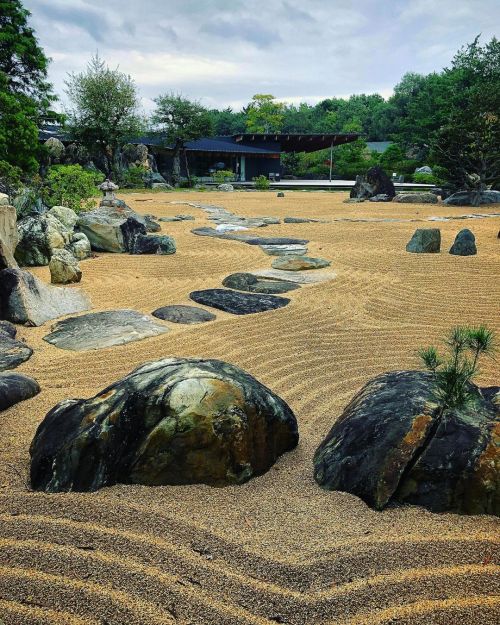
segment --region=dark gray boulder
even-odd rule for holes
[[[40,388],[38,384],[34,379],[22,374],[10,372],[0,372],[0,411],[4,410],[20,402],[35,396],[40,392]]]
[[[499,422],[494,403],[476,387],[472,385],[470,390],[476,394],[476,401],[466,408],[459,410],[447,410],[441,417],[438,406],[433,399],[433,378],[430,373],[417,371],[396,371],[380,375],[366,384],[345,409],[315,453],[314,462],[314,478],[324,489],[345,491],[359,496],[371,507],[381,509],[392,502],[406,503],[423,506],[435,512],[451,511],[472,514],[500,514],[500,467],[498,451],[498,436]]]
[[[374,189],[372,185],[368,183],[364,177],[359,174],[356,178],[355,183],[350,192],[350,199],[353,199],[361,201],[367,199],[368,199],[374,195]]]
[[[169,306],[161,307],[152,312],[152,315],[163,320],[183,324],[198,324],[214,320],[216,315],[204,309],[195,306],[179,305],[171,305]]]
[[[23,342],[15,339],[17,331],[14,325],[6,321],[0,321],[0,371],[2,371],[14,368],[31,357],[33,350]]]
[[[406,246],[406,251],[414,253],[439,253],[440,249],[441,237],[439,229],[432,228],[430,229],[417,229]]]
[[[258,277],[250,273],[245,273],[235,273],[225,277],[222,283],[225,287],[242,291],[257,293],[280,294],[300,288],[300,285],[284,281],[275,280],[262,277]]]
[[[366,174],[366,179],[373,189],[372,196],[385,195],[387,196],[389,202],[396,194],[394,184],[381,167],[375,166],[369,169]]]
[[[131,254],[151,254],[168,255],[176,253],[176,245],[174,240],[171,236],[165,235],[161,235],[151,234],[153,235],[138,234],[135,238],[130,250]]]
[[[125,344],[169,332],[169,327],[159,323],[151,317],[133,310],[123,309],[91,313],[75,317],[69,317],[55,324],[51,329],[51,333],[44,337],[45,341],[62,349],[74,351],[84,351],[103,348]]]
[[[460,191],[453,194],[444,200],[444,204],[455,206],[474,206],[487,204],[500,203],[500,191],[494,190],[488,190],[480,193],[478,198],[474,201],[476,193],[469,191]]]
[[[191,292],[189,298],[200,304],[209,306],[232,314],[241,315],[264,312],[270,310],[277,309],[286,306],[290,301],[289,299],[271,295],[248,293],[242,293],[226,289],[209,289],[205,290]]]
[[[158,222],[158,221],[154,216],[150,215],[144,215],[143,218],[144,222],[147,232],[152,233],[160,232],[161,230],[161,226]]]
[[[453,244],[449,252],[450,254],[463,256],[476,255],[477,251],[474,234],[468,229],[462,229],[457,235]]]
[[[36,490],[51,492],[72,491],[91,491],[117,483],[132,483],[150,485],[201,483],[217,486],[240,484],[266,472],[281,454],[294,448],[299,440],[295,415],[284,401],[250,375],[230,364],[214,360],[168,358],[143,365],[88,400],[78,399],[65,400],[50,410],[38,428],[31,445],[31,485]]]
[[[281,198],[284,197],[285,197],[285,196],[284,192],[278,192],[277,195],[277,197]]]

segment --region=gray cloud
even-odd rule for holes
[[[80,72],[96,50],[113,67],[117,66],[135,79],[147,109],[159,93],[172,90],[200,100],[208,106],[240,108],[256,93],[272,93],[282,100],[315,102],[326,97],[377,92],[387,95],[406,71],[429,73],[448,65],[457,49],[481,32],[483,42],[491,38],[500,19],[500,5],[497,0],[440,0],[437,18],[435,0],[401,0],[397,4],[379,0],[310,0],[182,0],[53,0],[23,0],[32,15],[31,22],[48,56],[52,58],[50,77],[61,97],[67,72]]]

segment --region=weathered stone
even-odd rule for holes
[[[19,234],[19,241],[15,251],[15,258],[21,266],[41,266],[48,265],[51,257],[56,249],[62,249],[71,242],[72,231],[68,228],[53,215],[49,213],[42,215],[28,216],[20,220],[17,225]]]
[[[17,216],[15,208],[7,204],[0,205],[0,244],[2,247],[0,254],[4,253],[4,262],[0,257],[0,268],[8,268],[7,263],[15,263],[13,256],[16,247],[18,243]],[[2,261],[5,266],[1,267]]]
[[[0,206],[4,206],[9,205],[9,197],[8,195],[4,193],[0,193]]]
[[[482,396],[478,388],[472,385],[470,390],[476,394],[476,401],[465,409],[446,410],[440,417],[440,409],[433,399],[433,374],[416,371],[395,371],[378,376],[365,385],[348,405],[316,452],[314,459],[315,479],[324,489],[345,491],[359,496],[370,506],[380,510],[393,501],[423,506],[435,512],[451,511],[472,514],[500,514],[500,451],[498,445],[499,427],[494,405],[488,398]]]
[[[84,311],[90,309],[90,302],[88,298],[82,291],[73,288],[57,287],[46,285],[40,280],[28,272],[18,269],[6,269],[0,272],[0,318],[6,319],[15,323],[26,323],[37,326],[41,325],[47,321],[68,314]]]
[[[0,321],[0,371],[14,368],[31,357],[33,350],[23,342],[16,339],[16,329],[14,325],[6,321]]]
[[[468,229],[462,229],[457,235],[453,244],[449,252],[450,254],[463,256],[476,255],[477,251],[474,234]]]
[[[78,232],[73,234],[71,238],[71,242],[65,248],[78,260],[83,260],[91,256],[91,246],[89,241],[87,237],[84,233]]]
[[[358,175],[356,178],[355,183],[350,192],[350,199],[363,200],[370,198],[374,194],[374,190],[372,185],[367,182],[363,176]]]
[[[180,214],[176,215],[176,217],[183,221],[186,220],[191,221],[195,220],[195,217],[191,215],[187,214]]]
[[[281,198],[284,197],[285,197],[285,196],[284,192],[278,192],[277,195],[277,197]]]
[[[306,255],[308,250],[307,246],[301,245],[262,245],[258,246],[267,254],[273,256],[301,255]]]
[[[160,232],[161,230],[161,226],[158,222],[153,216],[149,215],[144,215],[143,217],[145,224],[147,232],[153,233]]]
[[[337,277],[336,273],[332,271],[287,271],[276,269],[253,270],[252,272],[254,276],[269,278],[281,281],[286,281],[301,284],[313,284],[331,281]]]
[[[20,402],[35,396],[40,392],[40,388],[38,384],[34,379],[22,374],[10,372],[2,372],[0,375],[0,411],[4,410]]]
[[[460,191],[451,195],[443,201],[445,204],[455,206],[470,206],[474,205],[473,198],[473,193],[469,191]],[[475,205],[486,204],[500,203],[500,191],[494,190],[480,192],[479,203]]]
[[[217,191],[230,192],[234,191],[234,189],[233,185],[225,183],[217,185]]]
[[[369,200],[371,202],[386,202],[391,201],[391,197],[389,195],[385,194],[380,194],[370,197]]]
[[[289,299],[271,295],[243,293],[226,289],[208,289],[190,293],[190,299],[200,304],[210,306],[237,315],[241,315],[264,312],[270,310],[280,308],[286,306],[290,301]]]
[[[438,200],[437,195],[431,192],[424,192],[422,193],[401,193],[396,195],[392,200],[392,202],[401,203],[412,203],[421,204],[426,203],[437,204]]]
[[[146,228],[142,219],[138,219],[132,210],[125,206],[102,206],[92,211],[83,212],[79,216],[78,225],[80,229],[88,238],[94,251],[121,253],[131,251],[133,243],[138,234],[146,235]]]
[[[138,234],[135,238],[133,245],[130,251],[131,254],[149,254],[168,255],[176,253],[176,247],[174,239],[167,235],[159,235],[151,234],[153,235]]]
[[[394,184],[381,167],[377,166],[374,166],[367,171],[366,175],[366,179],[373,189],[372,196],[383,195],[387,195],[389,198],[389,202],[395,195],[395,191]]]
[[[183,324],[198,324],[214,320],[216,315],[208,311],[198,307],[183,305],[171,305],[156,309],[152,314],[154,316],[163,320]]]
[[[284,401],[250,375],[230,364],[213,360],[168,358],[143,365],[88,400],[65,400],[51,410],[40,425],[31,444],[31,484],[34,489],[50,492],[73,491],[91,491],[117,483],[131,483],[152,485],[202,483],[215,486],[243,483],[268,471],[280,455],[294,448],[299,440],[295,415]]]
[[[285,237],[261,237],[249,234],[225,233],[219,233],[214,228],[206,227],[192,229],[191,233],[201,236],[207,236],[224,239],[240,241],[241,242],[252,245],[306,245],[309,241],[304,239],[300,239]]]
[[[53,206],[48,212],[71,231],[75,228],[78,220],[78,216],[76,212],[69,208],[62,206]]]
[[[344,200],[343,199],[343,203],[361,203],[365,201],[369,198],[355,197],[351,197]]]
[[[312,223],[319,222],[319,220],[310,218],[294,217],[285,217],[283,220],[284,223],[298,223],[296,224],[305,223]]]
[[[156,190],[165,191],[169,191],[173,190],[173,187],[169,184],[165,182],[152,182],[151,184],[151,188]]]
[[[285,271],[298,271],[318,269],[327,267],[331,265],[331,262],[322,258],[316,258],[304,256],[297,256],[289,255],[274,259],[272,265],[273,268]]]
[[[49,263],[49,268],[51,276],[51,282],[54,284],[67,284],[80,282],[82,276],[82,272],[77,260],[71,253],[64,249],[55,250]]]
[[[284,281],[280,281],[266,278],[259,278],[250,273],[235,273],[225,277],[222,283],[225,287],[238,290],[255,293],[281,294],[299,288],[299,285]]]
[[[55,324],[51,329],[51,333],[44,337],[44,340],[62,349],[74,351],[85,351],[121,345],[151,337],[160,335],[169,331],[168,327],[159,323],[151,317],[133,310],[124,309],[92,313],[76,317],[67,318]]]
[[[417,229],[406,246],[406,251],[414,253],[439,253],[440,249],[441,237],[439,229],[431,228],[433,229]]]

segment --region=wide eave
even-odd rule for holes
[[[264,133],[241,133],[233,136],[236,143],[251,144],[255,142],[261,145],[267,142],[281,145],[281,151],[288,152],[310,152],[348,143],[354,141],[360,137],[359,133],[326,134]]]

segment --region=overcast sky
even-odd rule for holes
[[[80,71],[96,51],[112,66],[130,74],[137,83],[146,111],[153,107],[152,99],[161,92],[176,91],[216,109],[230,106],[237,111],[256,93],[271,93],[285,101],[315,103],[327,97],[345,97],[353,93],[381,93],[385,98],[406,71],[428,73],[447,65],[458,48],[481,32],[483,42],[500,33],[500,0],[258,0],[25,0],[24,4],[32,13],[31,22],[47,55],[51,57],[50,77],[58,94],[63,96],[64,80],[68,72]]]

